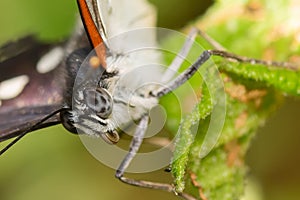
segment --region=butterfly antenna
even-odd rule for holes
[[[30,132],[36,129],[43,123],[52,117],[66,109],[67,108],[61,108],[53,112],[45,117],[29,128],[22,133],[18,136],[6,146],[0,151],[0,157],[3,154],[16,143],[22,138]]]

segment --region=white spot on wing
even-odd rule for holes
[[[64,55],[64,52],[62,48],[60,47],[55,47],[42,57],[41,58],[38,62],[36,67],[38,72],[41,73],[46,73],[56,68],[61,61]]]
[[[22,75],[0,82],[0,99],[10,99],[15,97],[21,93],[29,81],[29,77],[25,75]]]

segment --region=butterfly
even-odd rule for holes
[[[31,131],[57,124],[62,123],[67,130],[74,133],[82,133],[103,138],[107,143],[114,144],[119,140],[118,130],[121,124],[128,124],[132,119],[122,115],[126,113],[128,107],[133,111],[133,120],[139,121],[130,151],[118,169],[116,175],[120,180],[129,184],[172,191],[173,187],[169,184],[154,183],[130,179],[123,176],[124,172],[139,148],[149,120],[148,110],[158,104],[158,97],[172,90],[162,89],[155,91],[149,89],[129,90],[131,83],[125,80],[119,87],[114,86],[120,81],[120,76],[128,71],[127,67],[134,66],[147,60],[156,61],[157,55],[135,52],[129,56],[123,56],[124,52],[129,51],[146,40],[148,46],[156,46],[155,34],[151,30],[144,34],[138,34],[140,42],[136,42],[136,35],[131,36],[123,32],[141,27],[154,26],[153,8],[141,0],[130,1],[132,2],[103,0],[99,1],[93,1],[78,0],[78,5],[86,32],[80,26],[67,42],[57,45],[40,44],[31,37],[27,37],[15,42],[7,44],[1,48],[1,69],[7,72],[0,77],[2,87],[6,79],[17,78],[21,79],[25,77],[25,82],[17,85],[23,85],[22,92],[15,97],[1,100],[0,115],[0,141],[4,141],[10,138],[17,137],[1,152],[3,153],[16,142]],[[44,73],[37,72],[38,66],[44,67],[51,64],[54,69]],[[23,64],[19,70],[9,70],[16,65],[21,59]],[[11,53],[10,49],[18,49],[18,52]],[[147,79],[148,73],[139,74]],[[128,59],[135,61],[127,64]],[[108,40],[115,35],[122,35]],[[88,54],[95,47],[95,52]]]
[[[1,66],[4,71],[9,72],[1,75],[1,80],[5,80],[9,78],[25,74],[31,80],[17,98],[13,98],[6,100],[2,100],[1,113],[1,117],[6,116],[6,113],[10,113],[11,119],[6,119],[2,118],[1,131],[1,141],[17,136],[25,130],[30,128],[30,131],[59,123],[63,121],[64,126],[72,132],[77,132],[67,125],[69,124],[68,116],[65,117],[54,114],[50,119],[45,120],[35,127],[31,127],[35,124],[44,116],[56,111],[66,105],[70,107],[72,99],[70,95],[74,82],[78,69],[77,59],[83,60],[88,53],[88,48],[82,49],[88,45],[88,42],[83,29],[79,28],[72,38],[64,44],[57,46],[40,44],[31,37],[28,37],[14,43],[11,43],[1,48],[2,58]],[[112,33],[116,35],[122,32],[142,26],[154,26],[152,13],[148,14],[149,6],[147,6],[124,21],[120,21],[122,13],[117,10],[113,9],[113,14],[108,14],[112,7],[130,7],[122,1],[104,1],[101,1],[101,9],[98,5],[97,1],[78,1],[79,6],[91,45],[95,47],[104,42],[101,52],[96,52],[104,67],[106,60],[107,53],[109,45],[109,51],[121,53],[128,44],[132,43],[131,39],[117,44],[117,50],[115,51],[113,44],[108,45],[106,38],[111,37]],[[56,64],[55,69],[47,73],[40,74],[35,67],[46,65],[51,58]],[[8,70],[20,59],[24,59],[25,63],[21,70],[17,71]],[[110,139],[117,141],[117,134],[112,133],[112,138],[109,139],[110,135],[104,136],[109,143]],[[142,1],[139,1],[131,3],[138,8],[146,3]],[[8,49],[19,49],[19,51],[12,54]],[[54,51],[59,51],[59,55],[55,54],[46,60]],[[98,89],[105,93],[99,96],[106,96],[110,98],[106,91]],[[32,91],[38,91],[33,99],[32,97]],[[109,23],[116,20],[115,18],[120,18],[118,23]],[[28,59],[28,55],[38,55],[31,59]],[[69,53],[75,49],[80,49],[80,50],[73,52],[70,56]],[[107,110],[106,116],[112,109],[102,108]],[[111,76],[115,73],[112,72],[106,76]],[[141,20],[135,21],[141,16]],[[61,77],[62,71],[65,77]],[[63,89],[61,85],[67,85]],[[21,116],[23,112],[27,116]],[[15,122],[15,116],[19,116]],[[122,11],[127,9],[118,9]],[[107,15],[111,16],[106,19]],[[102,21],[106,21],[105,25]],[[111,99],[107,99],[109,103]],[[153,11],[151,7],[150,12]],[[65,118],[67,122],[64,123]]]
[[[154,34],[141,34],[130,36],[124,32],[147,26],[154,26],[153,21],[152,9],[142,0],[132,0],[130,4],[115,0],[92,1],[78,0],[78,3],[85,28],[88,37],[86,39],[84,30],[79,28],[66,43],[57,46],[38,44],[34,39],[29,37],[1,48],[4,59],[0,67],[8,72],[0,75],[0,81],[25,74],[29,80],[34,80],[28,82],[19,96],[8,100],[3,100],[0,109],[0,140],[3,141],[13,137],[18,137],[16,141],[31,131],[52,125],[62,123],[67,130],[74,133],[81,133],[98,137],[111,144],[117,143],[119,139],[118,128],[133,121],[137,121],[138,125],[135,131],[130,150],[117,170],[116,175],[123,182],[138,186],[165,190],[170,192],[174,191],[172,185],[135,180],[123,176],[126,169],[140,147],[149,119],[148,110],[158,104],[158,99],[179,87],[197,72],[198,68],[213,55],[218,55],[245,62],[264,63],[258,60],[243,58],[218,50],[205,50],[194,63],[185,71],[173,79],[175,69],[168,70],[161,75],[159,71],[151,71],[137,74],[144,78],[157,76],[161,80],[158,85],[141,88],[135,88],[140,82],[134,83],[134,88],[130,80],[137,78],[132,75],[123,80],[122,76],[142,62],[154,62],[159,56],[142,52],[134,53],[128,56],[124,56],[124,52],[129,52],[137,45],[143,44],[146,35],[147,46],[156,47]],[[47,65],[46,59],[54,52],[59,52],[49,59],[55,61],[55,69],[47,73],[41,74],[36,71],[36,66]],[[198,32],[192,31],[182,50],[184,55],[191,45],[191,40]],[[24,60],[24,65],[20,70],[9,73],[11,68],[20,59]],[[9,50],[13,45],[15,49],[21,49],[11,58]],[[193,199],[188,194],[178,194],[187,199]],[[180,66],[180,62],[175,59],[174,66]],[[128,109],[132,111],[132,116],[126,115]],[[131,8],[134,5],[145,10]],[[123,10],[117,10],[120,6]],[[95,52],[89,52],[95,48]]]

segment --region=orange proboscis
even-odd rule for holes
[[[105,45],[101,44],[103,43],[103,40],[97,28],[90,12],[88,8],[87,4],[85,0],[77,0],[80,10],[83,22],[84,22],[87,33],[94,48],[95,48],[96,54],[98,57],[100,61],[101,66],[104,68],[106,68],[106,49]]]

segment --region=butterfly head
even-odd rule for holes
[[[111,119],[112,112],[113,108],[113,100],[111,96],[108,91],[104,88],[98,87],[87,87],[82,90],[78,91],[78,95],[74,98],[73,103],[73,110],[65,112],[61,114],[62,118],[63,124],[68,130],[74,133],[82,133],[94,136],[99,136],[103,138],[107,143],[113,144],[117,143],[119,139],[119,135],[115,129],[115,125]]]
[[[70,76],[75,76],[74,81],[70,83],[69,88],[73,87],[68,94],[71,101],[66,102],[68,109],[60,114],[62,123],[66,129],[73,133],[83,133],[89,135],[102,137],[107,143],[114,144],[118,142],[119,138],[118,134],[115,129],[115,124],[112,119],[111,121],[113,108],[113,100],[112,96],[108,90],[109,85],[108,83],[111,78],[115,76],[117,72],[108,73],[98,62],[93,61],[94,56],[87,58],[84,63],[85,53],[87,52],[81,51],[75,51],[69,58],[67,62],[69,65],[76,69],[76,74],[70,74]],[[75,70],[68,70],[72,72]]]
[[[152,83],[152,80],[146,80],[150,78],[149,66],[139,66],[140,64],[126,55],[112,54],[106,57],[105,67],[102,67],[103,63],[98,60],[95,52],[90,52],[78,50],[72,53],[67,60],[68,66],[72,66],[70,76],[73,76],[73,81],[68,84],[66,88],[71,88],[67,94],[69,99],[66,103],[70,109],[61,114],[61,120],[66,129],[73,133],[80,133],[92,136],[101,137],[107,142],[111,144],[117,143],[119,139],[118,131],[126,128],[128,124],[133,123],[141,119],[142,116],[148,114],[148,111],[158,103],[158,99],[150,95],[149,83]]]

